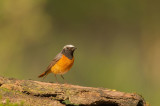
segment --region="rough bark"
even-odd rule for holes
[[[49,105],[54,106],[76,105],[97,105],[116,106],[147,106],[146,102],[144,100],[140,95],[133,93],[129,93],[121,92],[104,88],[100,88],[86,87],[75,85],[65,84],[49,83],[37,81],[27,80],[16,80],[18,79],[0,77],[0,104],[5,104],[7,99],[8,100],[12,103],[18,103],[23,102],[23,106],[24,105],[38,106],[36,105],[44,106],[42,105],[47,106]]]

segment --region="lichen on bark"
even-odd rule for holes
[[[121,92],[104,88],[100,88],[86,87],[75,85],[65,84],[49,83],[37,81],[27,80],[16,80],[18,79],[0,77],[0,93],[1,97],[0,102],[4,101],[8,99],[12,103],[19,103],[23,100],[23,105],[29,105],[33,106],[38,105],[44,106],[51,105],[59,106],[72,105],[100,105],[119,106],[147,106],[146,102],[144,100],[140,95],[133,93],[129,93]]]

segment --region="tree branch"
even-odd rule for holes
[[[16,80],[18,79],[0,77],[0,93],[1,97],[0,101],[5,104],[7,98],[12,103],[18,103],[22,101],[25,105],[46,105],[62,106],[69,105],[100,105],[119,106],[147,106],[146,102],[144,100],[140,95],[133,93],[126,93],[108,89],[104,88],[100,88],[86,87],[75,85],[65,84],[49,83],[37,81],[27,80]]]

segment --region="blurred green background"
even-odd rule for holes
[[[66,1],[50,0],[1,0],[0,3],[0,76],[11,77],[22,79],[29,79],[42,81],[43,80],[36,77],[44,71],[56,54],[60,52],[64,45],[69,44],[73,44],[78,48],[75,52],[75,63],[72,69],[66,74],[64,76],[68,83],[85,86],[102,87],[113,89],[126,92],[135,92],[140,94],[153,106],[160,106],[159,97],[160,99],[160,19],[160,9],[159,2],[146,0],[136,0],[132,1],[124,0],[119,1],[117,0],[89,0],[85,1],[83,0],[79,1],[71,0]],[[54,75],[50,73],[44,81],[55,81]],[[61,78],[58,76],[59,81],[63,82]]]

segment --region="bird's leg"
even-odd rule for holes
[[[54,74],[56,79],[56,83],[58,83],[58,81],[56,75],[57,74]]]
[[[48,73],[43,77],[43,81],[45,79],[48,74]]]
[[[65,83],[67,83],[64,78],[62,74],[61,76]]]
[[[64,81],[64,77],[61,75],[61,76],[63,79]]]

